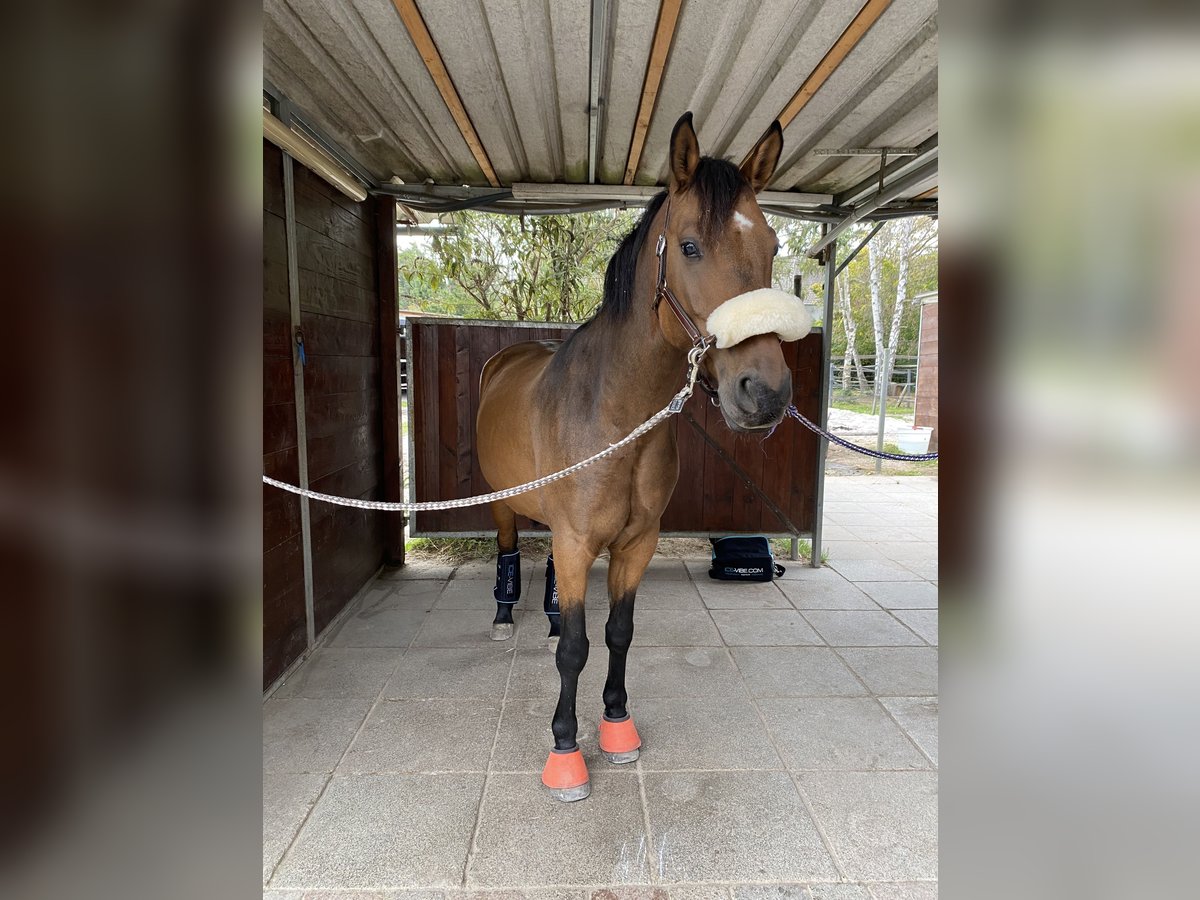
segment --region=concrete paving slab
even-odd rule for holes
[[[845,540],[824,539],[822,549],[826,557],[828,565],[835,561],[843,562],[851,560],[886,560],[885,556],[880,550],[856,537],[852,536]]]
[[[339,699],[272,699],[263,704],[263,772],[268,773],[327,773],[332,771],[367,714],[372,701],[361,698]]]
[[[902,564],[886,559],[839,559],[831,554],[828,565],[852,582],[867,581],[910,581],[921,580],[918,576]]]
[[[824,640],[832,646],[846,647],[863,646],[901,646],[922,644],[922,640],[888,613],[881,610],[806,610],[803,615]]]
[[[708,612],[701,610],[635,610],[635,624],[631,654],[638,648],[677,646],[720,646],[722,642],[721,636]]]
[[[272,887],[318,889],[381,889],[407,887],[455,887],[460,885],[484,782],[483,774],[457,774],[453,775],[335,775],[272,880]]]
[[[567,805],[551,798],[536,774],[490,775],[467,878],[468,887],[498,887],[532,885],[614,885],[650,882],[649,852],[637,776],[632,772],[603,772],[592,769],[590,798]]]
[[[558,699],[560,681],[555,654],[544,648],[517,649],[507,695],[508,699]],[[603,685],[607,675],[608,651],[603,642],[591,641],[588,661],[580,675],[577,691],[577,699],[580,709],[589,709],[601,703]]]
[[[267,882],[315,801],[325,783],[326,775],[278,774],[263,774],[263,884]]]
[[[938,708],[939,702],[937,697],[916,698],[912,697],[882,697],[879,701],[892,715],[909,736],[936,766],[938,762]]]
[[[727,650],[722,647],[657,647],[631,650],[627,658],[626,687],[631,698],[695,698],[709,700],[747,697],[747,690]]]
[[[455,564],[414,558],[408,558],[404,567],[384,567],[379,576],[379,580],[390,581],[436,580],[443,581],[450,578],[457,567]]]
[[[491,763],[492,771],[540,774],[554,743],[551,724],[557,701],[557,690],[553,698],[526,700],[512,700],[505,703]],[[597,743],[598,724],[603,711],[598,695],[595,701],[588,703],[581,698],[577,698],[577,740],[589,769],[612,768],[602,756]]]
[[[783,765],[778,754],[772,748],[768,734],[751,700],[728,700],[718,703],[705,703],[692,699],[639,699],[629,704],[643,743],[640,764],[643,771],[751,769],[780,769]]]
[[[938,548],[936,544],[924,541],[911,540],[900,542],[884,541],[871,543],[870,546],[882,553],[885,557],[909,566],[909,562],[938,560]]]
[[[493,701],[469,699],[398,700],[381,702],[373,709],[337,770],[344,774],[486,771],[502,706],[498,698]]]
[[[442,588],[442,582],[434,581],[404,582],[398,591],[371,603],[366,603],[344,621],[326,645],[332,647],[382,647],[407,648],[423,622],[427,609],[431,608]],[[406,593],[407,588],[415,588],[413,593]]]
[[[880,517],[885,524],[877,525],[852,525],[846,526],[852,535],[859,540],[868,542],[881,541],[913,541],[917,538],[905,527],[907,519],[890,520],[886,517]]]
[[[891,647],[887,648],[849,648],[838,651],[842,658],[863,680],[876,696],[932,696],[938,694],[938,662],[936,649],[917,647]]]
[[[789,608],[790,604],[775,582],[759,583],[745,583],[710,580],[697,585],[705,606],[709,609],[756,609]]]
[[[420,631],[413,640],[413,647],[494,649],[495,643],[490,638],[492,620],[494,613],[489,614],[485,611],[469,610],[444,610],[436,609],[428,613]]]
[[[756,884],[734,885],[730,888],[732,900],[812,900],[812,895],[808,885],[804,884],[795,884],[778,883],[774,884]]]
[[[937,772],[825,772],[800,774],[796,777],[850,879],[869,881],[898,881],[937,878]]]
[[[437,610],[473,610],[486,616],[489,612],[494,615],[496,604],[493,592],[494,580],[488,581],[473,579],[460,580],[456,578],[445,585],[433,608]],[[517,608],[526,607],[530,602],[530,592],[523,584],[521,601]],[[541,598],[539,590],[537,599],[539,603]]]
[[[869,885],[873,900],[938,900],[938,882],[892,882],[890,883],[874,883]]]
[[[902,560],[902,563],[913,572],[921,577],[930,581],[937,581],[939,576],[939,568],[938,559],[935,557],[931,559],[917,560]]]
[[[936,609],[938,605],[938,588],[929,582],[921,581],[909,581],[905,582],[858,582],[857,586],[881,606],[887,609]],[[909,563],[910,567],[917,564]]]
[[[649,856],[661,883],[707,881],[771,881],[798,882],[839,877],[832,861],[788,776],[781,772],[645,773],[644,778],[653,842]]]
[[[491,648],[412,648],[405,652],[383,692],[384,699],[471,698],[502,700],[515,652],[512,642],[497,643]]]
[[[635,601],[635,610],[703,610],[704,606],[696,586],[689,580],[676,578],[660,579],[649,574],[639,587]],[[681,562],[679,568],[683,571]]]
[[[374,699],[392,673],[403,652],[397,649],[341,648],[319,648],[275,691],[274,698],[337,698],[362,697]]]
[[[823,647],[733,647],[731,653],[752,696],[756,698],[777,697],[833,696],[865,696],[869,693],[833,650]]]
[[[832,577],[805,581],[788,581],[779,583],[780,590],[789,600],[794,608],[801,610],[816,609],[861,609],[878,610],[879,606],[872,600],[857,586],[848,581],[834,570],[817,570],[829,572]]]
[[[715,610],[710,612],[725,643],[729,645],[779,646],[816,645],[823,643],[821,639],[795,609],[783,610]]]
[[[906,625],[914,631],[930,644],[936,646],[939,640],[939,615],[938,610],[896,610],[894,614]]]
[[[921,769],[930,767],[928,761],[917,751],[888,714],[872,698],[785,698],[758,700],[757,704],[770,731],[774,743],[788,768],[795,770],[828,769]]]
[[[857,884],[812,884],[809,889],[813,900],[871,900],[869,892],[865,885]]]

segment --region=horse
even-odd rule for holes
[[[703,356],[701,376],[734,432],[766,432],[781,421],[792,395],[791,374],[782,354],[781,339],[799,338],[810,326],[800,300],[769,288],[778,241],[755,198],[773,176],[784,143],[776,121],[741,166],[701,155],[690,111],[676,122],[669,143],[669,187],[652,198],[638,224],[622,241],[608,264],[599,312],[563,341],[526,342],[507,347],[486,362],[481,374],[476,453],[484,478],[497,491],[567,467],[614,443],[666,405],[680,388],[690,350],[714,342],[697,323],[712,323],[719,306],[726,324],[714,347]],[[629,763],[639,756],[641,741],[628,711],[625,674],[637,589],[657,546],[661,517],[680,475],[674,429],[659,427],[616,453],[567,479],[491,504],[499,548],[492,639],[505,641],[513,635],[512,609],[521,594],[517,514],[548,526],[553,536],[545,606],[557,644],[555,654],[561,689],[552,722],[554,743],[541,779],[559,801],[581,800],[591,792],[586,766],[577,743],[576,688],[589,653],[584,606],[588,572],[598,555],[607,548],[610,610],[604,634],[609,656],[598,742],[611,763]]]

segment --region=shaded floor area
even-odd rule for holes
[[[489,641],[494,563],[444,567],[420,564],[379,577],[332,635],[264,704],[264,894],[271,898],[496,898],[813,898],[817,900],[923,900],[937,896],[937,483],[935,478],[829,478],[825,518],[829,564],[819,570],[791,562],[783,579],[763,586],[710,581],[705,560],[656,557],[639,592],[626,684],[644,748],[636,764],[607,764],[595,742],[606,666],[604,560],[593,567],[586,606],[591,650],[579,687],[580,744],[591,772],[592,796],[569,806],[551,800],[540,784],[558,681],[541,608],[545,559],[523,559],[524,591],[514,640],[500,645]]]

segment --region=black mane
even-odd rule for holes
[[[696,192],[701,212],[700,230],[705,239],[717,235],[731,216],[738,196],[748,183],[738,168],[728,161],[702,156],[686,191]],[[603,303],[597,316],[606,314],[618,320],[626,317],[632,307],[636,264],[643,245],[650,236],[648,232],[666,197],[666,191],[655,194],[638,223],[623,239],[609,262],[605,275]]]

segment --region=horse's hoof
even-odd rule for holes
[[[504,641],[509,640],[513,637],[514,631],[514,623],[493,623],[490,636],[492,641]]]
[[[549,789],[550,795],[555,799],[561,802],[568,803],[586,799],[590,794],[590,782],[587,782],[582,785],[573,788],[559,789]]]
[[[606,759],[611,763],[619,765],[630,763],[636,761],[640,755],[640,749],[633,749],[635,750],[619,753],[614,753],[603,751]]]
[[[542,781],[554,798],[563,802],[572,802],[586,798],[590,793],[590,783],[585,762],[579,748],[569,751],[551,751],[542,774]]]
[[[627,714],[624,718],[614,720],[606,716],[602,718],[599,729],[599,741],[601,749],[608,761],[615,764],[626,764],[637,760],[640,754],[641,741],[631,717]]]

